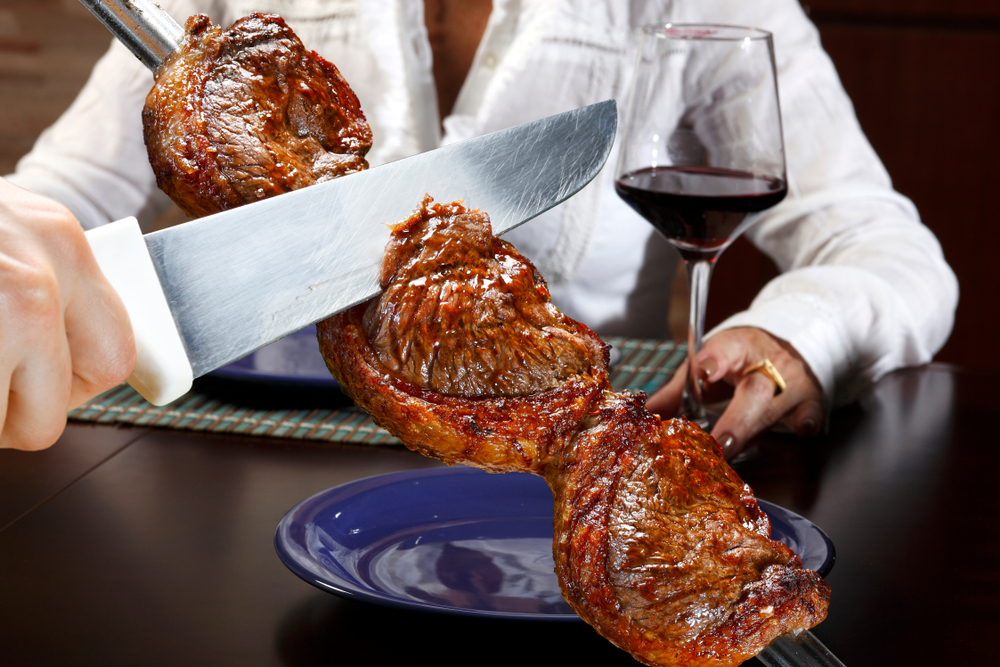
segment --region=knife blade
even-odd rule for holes
[[[605,164],[615,136],[617,117],[615,101],[610,100],[447,146],[398,161],[142,236],[133,217],[86,232],[100,267],[125,304],[133,324],[138,360],[129,383],[150,402],[160,406],[186,393],[195,378],[238,359],[282,337],[379,294],[379,269],[392,224],[408,218],[427,193],[444,203],[459,200],[488,214],[498,236],[564,201],[589,183]]]

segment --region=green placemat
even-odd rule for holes
[[[165,406],[156,407],[144,400],[130,387],[124,384],[97,397],[69,414],[70,419],[87,422],[118,423],[189,430],[277,437],[319,441],[379,444],[399,444],[398,440],[373,423],[367,414],[354,407],[301,410],[265,410],[250,408],[231,403],[194,391]],[[605,340],[622,354],[612,371],[612,386],[616,391],[624,389],[641,390],[651,393],[664,384],[686,355],[686,344],[674,342],[609,337]]]

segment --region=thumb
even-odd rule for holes
[[[673,418],[680,410],[687,372],[688,364],[685,360],[675,371],[668,383],[655,392],[646,402],[646,409],[658,415],[662,418]]]

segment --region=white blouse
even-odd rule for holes
[[[749,310],[733,316],[716,329],[753,325],[789,342],[811,366],[831,405],[849,402],[861,388],[895,368],[928,362],[950,334],[958,295],[957,283],[933,234],[924,226],[911,202],[894,191],[887,173],[863,134],[816,31],[795,0],[630,0],[494,0],[492,15],[452,114],[439,124],[422,0],[159,0],[181,24],[189,14],[204,13],[223,26],[255,10],[281,14],[307,46],[338,66],[357,94],[374,133],[371,166],[613,97],[624,108],[638,27],[657,22],[704,22],[759,26],[774,33],[789,182],[789,197],[762,216],[746,235],[784,271],[761,291]],[[548,281],[558,308],[602,333],[661,338],[666,332],[670,282],[678,259],[676,252],[613,193],[616,150],[599,176],[574,198],[505,236],[534,262]],[[117,42],[101,60],[73,105],[22,159],[10,181],[64,203],[87,229],[132,214],[148,224],[170,204],[157,188],[143,146],[140,112],[153,76]]]

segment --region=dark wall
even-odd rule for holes
[[[925,222],[940,239],[946,257],[959,278],[961,294],[953,335],[936,359],[967,367],[1000,371],[1000,346],[996,342],[1000,321],[1000,230],[992,206],[1000,192],[1000,0],[812,0],[807,7],[854,103],[861,125],[893,178],[895,188],[915,202]],[[773,275],[773,265],[744,241],[721,258],[712,283],[742,286],[733,291],[717,289],[710,300],[710,318],[714,323],[748,304],[759,285],[740,281],[738,276],[757,276],[761,282]]]

